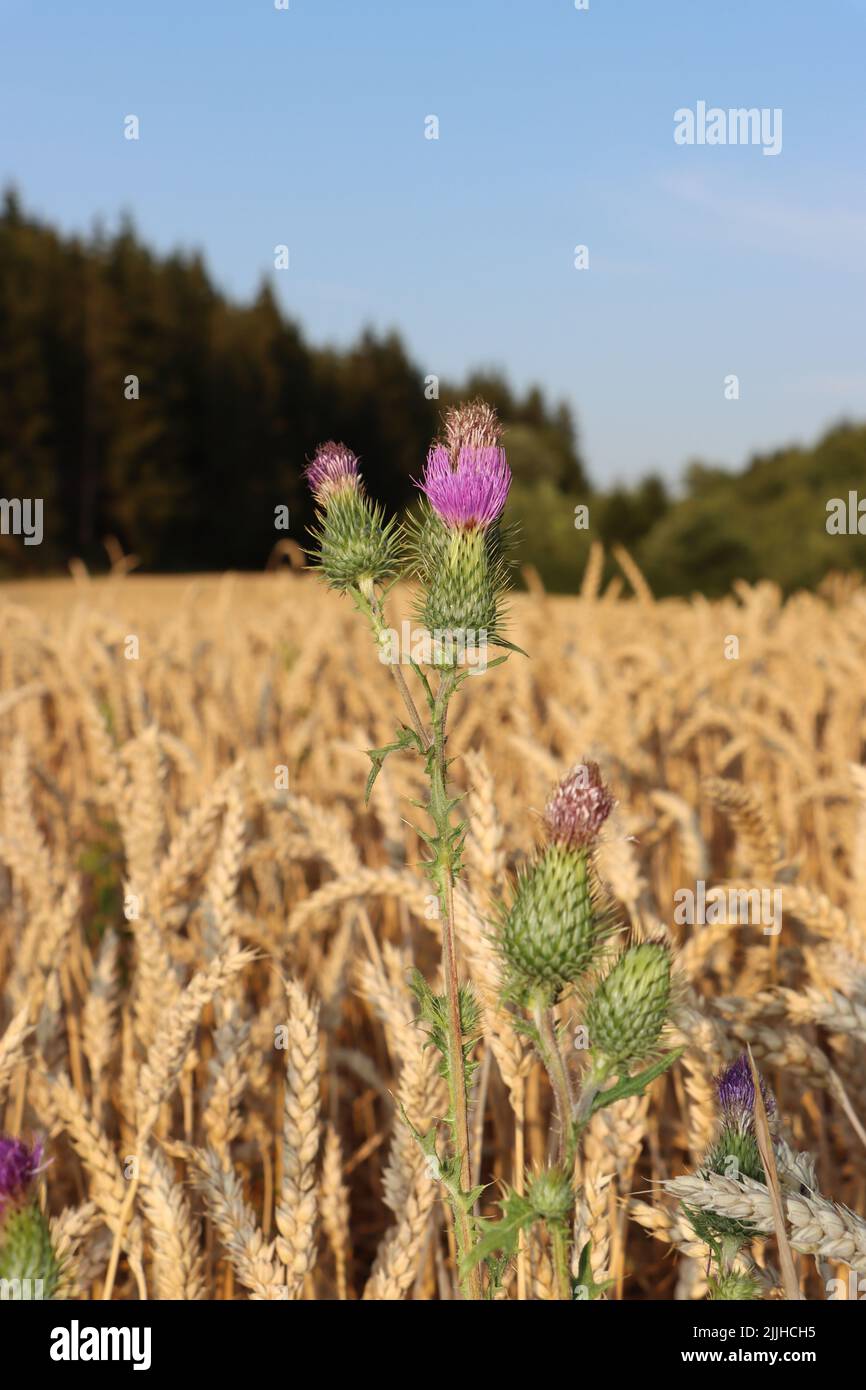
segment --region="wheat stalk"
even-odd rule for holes
[[[287,1069],[284,1093],[282,1183],[276,1213],[276,1222],[279,1233],[276,1246],[278,1256],[286,1267],[286,1280],[290,1300],[301,1297],[305,1280],[315,1265],[317,1207],[316,1184],[316,1161],[319,1145],[319,1049],[318,1006],[313,1004],[300,984],[290,980],[286,985],[288,1008],[287,1043]]]
[[[782,1196],[792,1247],[801,1253],[844,1262],[857,1272],[866,1272],[866,1222],[849,1210],[815,1193]],[[751,1223],[757,1232],[773,1230],[773,1217],[770,1193],[764,1185],[747,1178],[738,1181],[715,1173],[704,1177],[686,1176],[666,1181],[665,1189],[685,1205],[712,1211],[720,1215]]]

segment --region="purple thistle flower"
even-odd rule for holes
[[[357,488],[360,482],[357,456],[345,445],[330,441],[319,446],[314,457],[305,470],[307,480],[317,502],[324,505],[337,493],[349,488]]]
[[[546,805],[544,819],[549,836],[554,842],[574,848],[587,848],[594,843],[616,801],[603,783],[598,763],[588,761],[577,765],[556,786]]]
[[[16,1203],[26,1195],[29,1187],[40,1168],[42,1153],[42,1144],[38,1140],[32,1147],[19,1139],[0,1135],[0,1217],[8,1206]]]
[[[751,1069],[747,1055],[743,1053],[736,1061],[720,1073],[716,1080],[719,1105],[726,1122],[741,1127],[752,1124],[755,1102],[755,1089]],[[761,1093],[768,1116],[775,1111],[775,1102],[764,1082],[760,1077]]]
[[[450,527],[471,527],[486,528],[499,517],[505,505],[511,482],[511,474],[504,449],[498,446],[462,446],[454,468],[449,451],[443,444],[430,449],[422,481],[416,485],[425,493],[437,514]]]

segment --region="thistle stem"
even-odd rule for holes
[[[425,750],[430,748],[432,740],[422,721],[398,661],[388,663],[413,727]],[[362,579],[359,586],[360,592],[368,609],[375,637],[378,642],[385,629],[384,613],[372,579]]]
[[[549,1076],[553,1092],[559,1133],[558,1152],[558,1161],[567,1172],[573,1167],[576,1147],[576,1136],[573,1115],[574,1105],[570,1080],[557,1039],[551,1010],[536,1002],[533,1006],[533,1016],[539,1040],[541,1057]]]
[[[558,1301],[572,1301],[571,1277],[568,1259],[568,1240],[566,1230],[561,1222],[549,1222],[548,1227],[550,1232],[553,1258],[553,1266],[556,1279],[557,1295]]]
[[[464,1045],[457,972],[454,924],[454,856],[447,791],[446,728],[448,704],[455,687],[454,672],[448,672],[442,676],[433,711],[433,745],[430,763],[431,791],[428,809],[437,831],[437,855],[432,868],[439,887],[443,914],[442,935],[443,971],[448,1009],[447,1043],[449,1084],[454,1120],[455,1142],[460,1164],[460,1187],[464,1195],[472,1190],[471,1154],[464,1058]],[[468,1210],[456,1203],[454,1212],[459,1244],[467,1254],[472,1244],[471,1226]],[[466,1282],[465,1293],[471,1299],[481,1298],[480,1270],[476,1264]]]
[[[398,663],[389,663],[395,681],[400,692],[414,728],[425,749],[429,749],[431,740],[429,734],[423,725],[417,708],[409,690],[405,679]]]
[[[434,702],[430,694],[432,734],[425,728],[398,663],[389,663],[414,729],[427,756],[431,787],[428,811],[436,830],[436,855],[428,868],[438,888],[443,917],[442,960],[448,1010],[447,1043],[447,1070],[456,1149],[459,1157],[461,1194],[472,1192],[471,1155],[463,1040],[454,930],[454,848],[447,789],[446,728],[448,705],[457,683],[454,670],[443,673]],[[362,605],[366,607],[377,642],[385,629],[383,609],[371,579],[361,579],[358,591]],[[460,1256],[468,1254],[472,1245],[472,1225],[467,1207],[457,1200],[453,1200],[455,1231]],[[482,1295],[481,1275],[477,1264],[464,1282],[464,1292],[469,1299],[480,1299]]]
[[[578,1140],[592,1117],[595,1101],[601,1091],[605,1078],[606,1068],[600,1068],[593,1062],[587,1074],[580,1092],[576,1105],[573,1110],[573,1118],[575,1137]]]

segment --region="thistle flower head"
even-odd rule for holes
[[[309,462],[305,471],[307,480],[317,502],[325,507],[333,497],[350,489],[357,489],[360,484],[357,456],[343,444],[330,441],[319,446],[313,459]]]
[[[468,444],[461,447],[454,463],[448,449],[440,444],[430,450],[422,480],[418,485],[427,497],[439,518],[450,528],[486,528],[498,519],[504,508],[511,482],[511,474],[504,449],[494,445],[477,446]]]
[[[500,446],[503,430],[494,409],[480,397],[451,409],[446,413],[444,424],[447,448],[454,462],[458,461],[461,450],[465,447],[477,449]]]
[[[20,1139],[0,1134],[0,1283],[14,1283],[21,1290],[12,1297],[52,1299],[60,1276],[60,1266],[54,1247],[48,1222],[40,1208],[34,1187],[34,1180],[41,1168],[43,1149],[40,1141],[30,1145]]]
[[[18,1205],[28,1194],[33,1180],[40,1169],[42,1154],[42,1144],[38,1141],[32,1146],[17,1138],[0,1135],[0,1217],[9,1207]]]
[[[598,765],[593,761],[577,765],[561,780],[548,800],[544,814],[544,821],[549,837],[553,842],[575,848],[587,848],[595,842],[602,826],[615,804],[614,798],[603,783]]]
[[[363,489],[356,455],[346,445],[330,442],[320,445],[306,471],[306,476],[320,510],[317,515],[318,527],[311,532],[320,547],[311,556],[320,566],[332,587],[339,590],[355,590],[367,583],[381,583],[397,575],[402,564],[402,548],[399,528],[395,519],[386,520],[381,507],[373,505]]]
[[[507,994],[523,1003],[552,1004],[590,969],[611,929],[611,914],[594,881],[587,851],[553,843],[545,848],[526,869],[518,874],[510,907],[502,911],[498,942],[506,966]]]
[[[444,423],[447,442],[435,442],[429,453],[421,481],[415,484],[426,498],[409,530],[411,566],[420,583],[418,617],[430,633],[447,635],[458,644],[503,643],[504,596],[509,586],[509,534],[500,521],[512,479],[504,449],[499,444],[501,431],[494,411],[480,399],[449,412]]]
[[[566,1221],[574,1204],[574,1190],[571,1176],[561,1168],[556,1167],[539,1171],[530,1178],[527,1194],[528,1201],[536,1213],[545,1220]]]
[[[736,1061],[720,1073],[716,1080],[716,1085],[720,1109],[726,1124],[743,1129],[753,1124],[755,1101],[755,1088],[748,1056],[743,1053]],[[768,1116],[775,1111],[775,1102],[764,1082],[760,1077],[760,1089]]]
[[[613,1070],[644,1058],[656,1047],[667,1019],[671,990],[671,964],[669,951],[665,945],[653,942],[644,942],[626,948],[604,978],[599,981],[587,1004],[585,1019],[593,1052]]]

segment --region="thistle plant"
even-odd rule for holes
[[[744,1053],[716,1077],[716,1090],[720,1119],[719,1130],[697,1171],[697,1177],[703,1181],[715,1174],[737,1182],[742,1180],[767,1186],[755,1125],[755,1086],[748,1058]],[[714,1269],[709,1285],[709,1298],[714,1299],[745,1300],[759,1297],[758,1287],[748,1273],[743,1274],[744,1252],[755,1236],[762,1233],[754,1222],[718,1211],[700,1209],[684,1203],[684,1211],[696,1235],[708,1245]],[[775,1115],[775,1102],[763,1079],[759,1077],[761,1094],[768,1120]]]
[[[764,1298],[773,1281],[767,1271],[758,1270],[749,1248],[754,1239],[775,1233],[779,1249],[781,1286],[787,1299],[803,1298],[791,1251],[813,1256],[817,1264],[826,1260],[846,1262],[854,1272],[866,1272],[866,1223],[855,1212],[824,1197],[818,1188],[815,1161],[808,1152],[795,1152],[779,1133],[776,1104],[763,1079],[758,1077],[762,1106],[758,1102],[750,1057],[742,1055],[716,1079],[720,1129],[696,1172],[665,1181],[665,1190],[677,1199],[697,1236],[706,1243],[710,1253],[709,1299],[746,1300]]]
[[[432,826],[418,830],[428,849],[425,868],[436,890],[441,915],[444,995],[438,997],[420,976],[414,984],[422,1021],[440,1054],[449,1095],[448,1152],[440,1153],[435,1127],[429,1135],[415,1134],[452,1205],[465,1294],[473,1299],[482,1296],[478,1265],[468,1260],[478,1232],[472,1210],[481,1190],[472,1184],[467,1096],[479,1013],[470,990],[459,986],[454,929],[454,883],[460,871],[465,825],[452,819],[460,798],[450,795],[446,729],[450,702],[469,675],[464,659],[468,645],[512,647],[504,636],[503,596],[508,586],[508,567],[501,521],[511,478],[496,413],[480,400],[447,413],[444,440],[432,446],[420,482],[420,515],[408,526],[387,519],[365,494],[356,456],[342,444],[321,445],[306,473],[317,504],[316,559],[331,586],[351,596],[370,622],[374,637],[381,646],[389,630],[383,606],[394,580],[408,574],[418,582],[417,614],[431,638],[428,674],[414,658],[409,661],[427,709],[423,719],[398,661],[389,663],[409,718],[389,745],[369,751],[371,764],[367,798],[387,755],[401,750],[423,758],[430,791],[422,806]],[[488,669],[506,659],[508,651],[487,665]]]
[[[470,644],[495,644],[505,649],[487,668],[500,664],[515,647],[504,637],[509,538],[501,523],[511,477],[496,415],[478,400],[446,415],[444,438],[432,445],[419,483],[419,512],[409,524],[400,526],[366,498],[355,455],[341,443],[321,446],[306,472],[317,503],[316,558],[331,586],[353,597],[380,645],[389,633],[384,607],[392,583],[406,573],[418,581],[416,616],[433,639],[426,665],[408,660],[427,709],[423,719],[397,661],[389,663],[409,717],[390,744],[371,750],[367,797],[387,756],[402,750],[423,758],[430,790],[422,805],[432,828],[417,828],[429,851],[424,865],[436,889],[441,914],[444,993],[439,996],[416,971],[413,987],[430,1044],[438,1049],[449,1095],[448,1144],[441,1150],[437,1125],[424,1135],[403,1115],[452,1206],[461,1280],[466,1297],[493,1296],[521,1230],[540,1222],[548,1231],[561,1299],[574,1297],[573,1267],[585,1296],[603,1292],[591,1279],[588,1250],[572,1251],[576,1191],[573,1172],[579,1140],[593,1113],[621,1098],[638,1094],[680,1054],[657,1055],[668,1013],[671,988],[670,956],[664,944],[635,942],[610,961],[609,940],[616,924],[594,868],[594,847],[615,802],[595,763],[580,764],[555,787],[544,812],[544,843],[514,884],[509,906],[502,906],[495,929],[503,964],[506,1006],[516,1011],[515,1022],[533,1038],[550,1078],[556,1107],[558,1148],[555,1163],[529,1176],[526,1194],[506,1193],[502,1222],[481,1220],[473,1212],[482,1190],[471,1173],[468,1108],[480,1013],[470,988],[459,984],[454,931],[454,885],[461,868],[465,826],[452,818],[460,798],[450,794],[447,725],[450,702],[469,675],[463,659]],[[589,1061],[578,1095],[558,1034],[556,1007],[570,991],[581,997],[590,1040]]]
[[[54,1251],[47,1221],[40,1208],[36,1192],[36,1178],[41,1166],[42,1145],[38,1142],[31,1146],[19,1139],[0,1135],[0,1279],[13,1298],[51,1298],[57,1286],[60,1270]]]
[[[679,1056],[681,1049],[656,1057],[668,1016],[671,993],[671,961],[667,946],[654,942],[631,943],[610,963],[610,940],[616,924],[595,870],[594,849],[615,802],[595,762],[584,762],[571,770],[552,792],[544,813],[544,843],[514,883],[510,903],[501,907],[495,931],[506,978],[505,999],[524,1013],[514,1022],[532,1037],[549,1076],[556,1107],[558,1145],[555,1164],[530,1178],[526,1199],[512,1192],[505,1196],[502,1221],[484,1223],[484,1234],[471,1259],[498,1250],[503,1257],[514,1251],[518,1232],[540,1222],[548,1231],[560,1299],[597,1296],[605,1290],[591,1279],[589,1246],[578,1252],[571,1249],[577,1191],[573,1173],[581,1137],[594,1112],[625,1097],[639,1094]],[[557,1024],[555,1007],[571,992],[581,1001],[590,1057],[577,1095]]]

